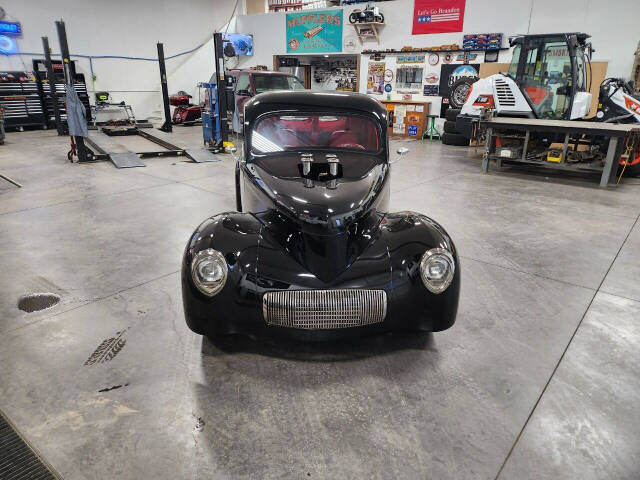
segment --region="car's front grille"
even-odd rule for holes
[[[286,327],[315,330],[344,328],[379,323],[383,321],[386,315],[387,303],[385,290],[342,289],[340,290],[297,290],[268,292],[263,295],[263,315],[267,324]]]

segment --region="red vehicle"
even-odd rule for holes
[[[306,90],[301,81],[297,77],[290,73],[259,70],[232,70],[226,73],[229,77],[233,77],[235,83],[233,104],[233,130],[237,133],[241,133],[242,129],[244,109],[244,105],[249,99],[258,94],[269,91],[280,90]]]
[[[169,96],[169,104],[175,107],[172,118],[173,124],[177,124],[194,122],[201,118],[202,109],[202,105],[195,105],[191,103],[192,96],[183,91],[176,92],[176,94]]]

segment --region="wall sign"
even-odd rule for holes
[[[393,134],[404,134],[405,132],[405,124],[403,123],[394,123],[393,126]]]
[[[396,63],[424,63],[425,59],[425,55],[412,55],[410,56],[398,56],[396,60]]]
[[[367,94],[382,94],[384,86],[385,66],[385,62],[369,62],[368,66],[367,83]]]
[[[439,83],[440,78],[438,74],[434,72],[430,72],[432,73],[428,73],[425,78],[426,83],[431,84],[435,84]]]
[[[450,87],[458,80],[464,77],[479,77],[479,64],[468,64],[464,65],[456,64],[450,64],[448,65],[443,65],[441,69],[441,75],[439,87],[439,93],[443,98],[441,110],[441,116],[444,116],[444,112],[448,107],[450,91]]]
[[[423,90],[423,95],[426,96],[438,96],[439,92],[439,86],[437,85],[424,85]]]
[[[4,35],[19,36],[22,34],[21,25],[19,22],[0,21],[0,35]]]
[[[342,10],[328,10],[324,11],[317,11],[313,13],[287,13],[286,18],[286,31],[287,53],[306,53],[329,52],[340,52],[342,49],[342,36],[343,14]]]
[[[431,66],[434,66],[438,64],[440,59],[439,55],[436,53],[431,53],[430,55],[429,53],[428,61]]]
[[[413,35],[422,34],[457,32],[462,32],[463,28],[465,4],[465,0],[414,0]]]
[[[392,70],[390,69],[386,69],[384,73],[384,81],[385,83],[389,83],[393,80],[394,76],[394,74]]]
[[[408,127],[408,135],[411,136],[417,136],[418,132],[418,125],[414,124],[410,124]]]
[[[390,84],[386,84],[384,88],[385,92],[389,93],[390,92],[392,91],[392,85]]]
[[[474,53],[465,52],[462,54],[457,55],[456,59],[457,61],[461,61],[465,63],[467,63],[470,61],[474,61],[476,60],[478,55]]]

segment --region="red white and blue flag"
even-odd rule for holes
[[[421,34],[459,32],[463,31],[465,0],[414,0],[414,12],[413,27],[412,34]]]

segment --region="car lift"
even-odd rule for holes
[[[79,162],[87,162],[109,160],[118,168],[143,167],[147,166],[139,160],[142,158],[160,156],[184,156],[196,163],[213,162],[222,160],[213,154],[223,150],[222,146],[226,143],[226,117],[215,123],[219,134],[215,135],[221,148],[208,149],[202,148],[182,148],[168,141],[167,133],[172,131],[166,76],[164,53],[162,43],[158,43],[157,47],[164,107],[165,121],[160,130],[166,132],[157,136],[151,134],[136,126],[114,127],[106,126],[101,128],[99,132],[87,138],[75,137],[73,139],[78,147],[77,152]],[[139,136],[163,148],[162,149],[149,151],[135,152],[127,150],[122,146],[110,140],[114,136]],[[56,22],[65,68],[69,63],[69,54],[64,21]],[[47,68],[51,68],[50,56],[45,44],[45,53]],[[218,53],[216,49],[216,75],[218,75]],[[220,49],[222,43],[221,34],[215,34],[220,36]]]

